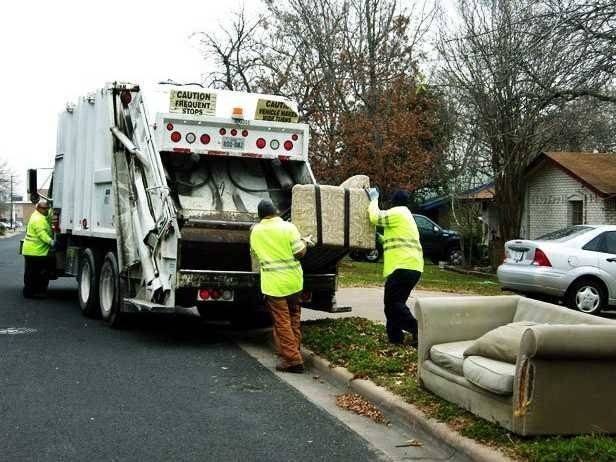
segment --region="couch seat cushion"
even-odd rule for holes
[[[473,344],[473,340],[465,341],[453,342],[435,345],[430,348],[430,359],[437,365],[451,372],[461,376],[463,375],[463,371],[464,351]]]
[[[513,393],[513,384],[515,372],[515,365],[479,356],[470,356],[465,359],[463,363],[463,374],[466,379],[473,384],[488,391],[501,395],[509,395]]]

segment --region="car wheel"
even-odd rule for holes
[[[98,251],[88,248],[83,253],[80,262],[78,280],[79,284],[78,291],[78,297],[81,310],[84,315],[88,317],[96,317],[98,313],[98,282],[99,278],[98,275],[100,268],[100,255]]]
[[[99,292],[98,290],[99,299],[100,313],[103,320],[111,327],[116,328],[121,326],[124,316],[121,310],[123,295],[121,279],[119,274],[117,258],[113,252],[108,252],[105,257],[100,271],[99,284]]]
[[[366,252],[364,256],[364,259],[369,262],[376,262],[379,260],[380,256],[380,252],[378,248],[375,248],[374,250]]]
[[[464,255],[461,249],[452,249],[448,251],[447,258],[449,264],[456,266],[456,265],[460,265],[464,264]]]
[[[588,280],[580,280],[573,283],[568,292],[568,305],[572,308],[588,314],[595,314],[599,313],[606,303],[606,299],[604,287],[598,281],[586,279]]]

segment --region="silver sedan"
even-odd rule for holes
[[[534,240],[512,240],[505,243],[505,260],[499,267],[497,273],[502,288],[530,295],[541,294],[559,298],[572,308],[588,313],[596,314],[611,305],[616,305],[616,226],[604,225],[581,225],[566,228],[540,237]]]

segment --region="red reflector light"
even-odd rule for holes
[[[262,138],[258,138],[256,141],[256,145],[259,149],[263,149],[266,145],[266,140]]]
[[[181,136],[180,132],[176,131],[175,131],[171,133],[171,139],[172,141],[177,143],[178,142],[181,140]]]
[[[538,266],[552,267],[551,263],[543,251],[537,248],[534,255],[533,265]]]
[[[226,129],[224,128],[220,128],[219,133],[222,137],[223,136],[226,134]]]
[[[209,144],[209,143],[211,139],[209,135],[207,134],[203,134],[202,136],[201,134],[200,140],[202,144]]]
[[[230,132],[232,136],[236,136],[237,134],[237,129],[233,128]]]
[[[210,298],[210,294],[209,290],[205,289],[200,289],[199,292],[199,298],[203,299],[201,300],[206,300]]]
[[[283,144],[285,150],[289,151],[293,149],[293,142],[289,140],[288,140],[284,142],[284,146]]]
[[[298,140],[298,134],[293,134],[292,137],[293,140],[296,141]]]
[[[242,136],[245,137],[249,136],[248,135],[248,130],[244,129],[242,132]]]
[[[174,129],[174,125],[170,122],[168,123],[167,123],[166,127],[168,131],[172,131]]]
[[[211,298],[216,300],[220,298],[222,295],[221,291],[214,289],[216,290],[212,290],[210,294]]]
[[[130,91],[126,90],[123,90],[120,95],[120,99],[123,105],[128,105],[132,100],[132,96]]]

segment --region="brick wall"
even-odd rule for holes
[[[544,234],[570,225],[571,211],[570,200],[583,200],[583,219],[586,224],[616,224],[616,204],[603,199],[559,168],[544,162],[540,167],[529,179],[525,201],[521,236],[532,239]]]

